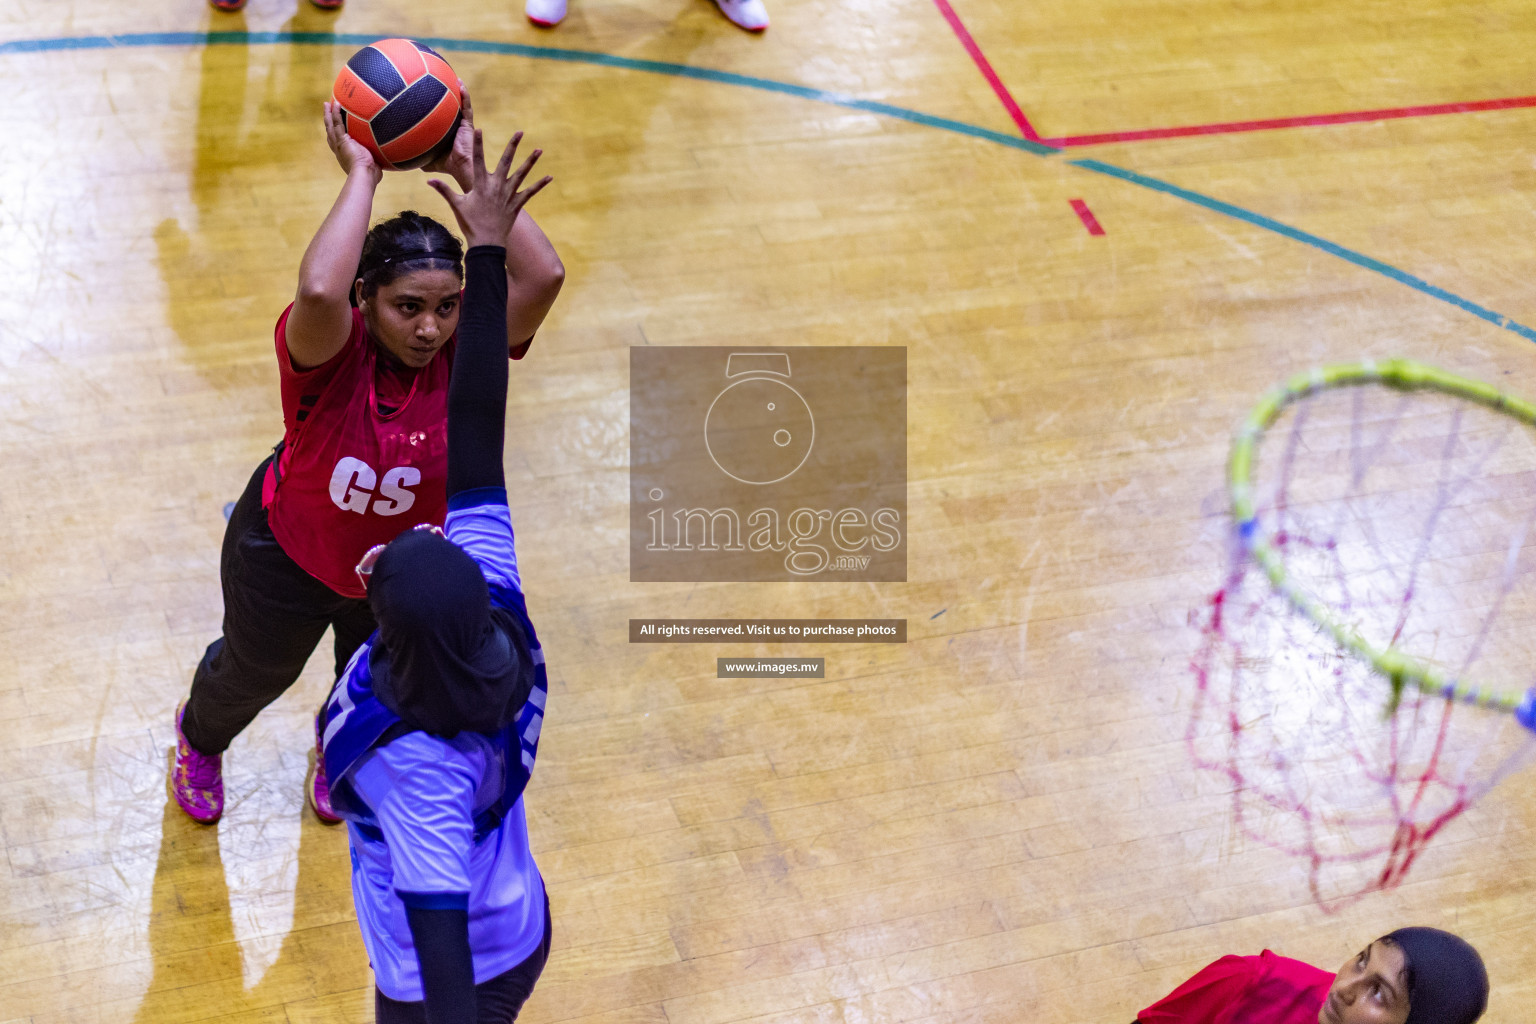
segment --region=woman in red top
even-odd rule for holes
[[[1416,927],[1400,929],[1372,942],[1334,974],[1266,950],[1258,956],[1227,956],[1209,965],[1166,997],[1138,1013],[1138,1024],[1473,1024],[1487,1007],[1488,983],[1483,963],[1474,948],[1458,937],[1438,929]]]
[[[235,736],[294,682],[328,626],[334,630],[336,675],[376,626],[362,585],[353,570],[365,552],[419,523],[442,523],[446,513],[446,401],[463,276],[460,241],[433,219],[408,211],[369,230],[373,196],[383,175],[366,150],[347,135],[339,108],[325,104],[326,138],[347,179],[301,262],[296,298],[278,319],[275,334],[286,433],[272,456],[259,466],[229,519],[220,560],[224,610],[222,637],[209,646],[194,675],[190,695],[176,713],[178,748],[171,779],[173,795],[182,809],[199,822],[216,821],[224,808],[221,755]],[[560,290],[564,269],[547,238],[525,211],[519,214],[506,240],[507,332],[511,358],[521,358]],[[426,169],[448,173],[468,192],[474,128],[468,93],[463,94],[463,121],[450,155]],[[317,766],[307,786],[310,802],[322,820],[334,821],[323,768]],[[518,209],[549,181],[547,177],[520,193]]]

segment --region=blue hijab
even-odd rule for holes
[[[369,583],[369,600],[380,630],[368,658],[374,693],[382,704],[410,726],[447,739],[464,730],[492,735],[515,720],[535,682],[535,666],[525,631],[514,614],[491,604],[487,583],[478,564],[452,541],[428,532],[410,531],[393,540],[378,559]]]
[[[1383,937],[1403,950],[1407,964],[1409,1011],[1406,1024],[1472,1024],[1481,1017],[1486,1007],[1489,990],[1487,974],[1481,957],[1473,947],[1460,937],[1438,929],[1423,927],[1410,927],[1397,930]]]

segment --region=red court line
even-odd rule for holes
[[[947,0],[934,0],[937,7],[998,98],[1025,139],[1035,142],[1042,141],[1020,107],[994,70],[976,42]]]
[[[1080,197],[1069,200],[1070,204],[1087,230],[1090,235],[1104,235],[1105,231],[1087,205]]]
[[[1136,130],[1047,138],[1039,136],[948,0],[933,1],[1026,140],[1057,148],[1067,148],[1171,138],[1240,133],[1298,127],[1311,127],[1476,112],[1536,107],[1536,96],[1531,96],[1290,117]]]
[[[1332,125],[1472,112],[1536,107],[1536,96],[1522,97],[1349,112],[1190,126],[1147,129],[1053,138],[1035,138],[1042,144],[1064,148],[1169,138],[1270,130],[1293,127]]]

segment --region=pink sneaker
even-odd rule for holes
[[[183,811],[196,821],[206,824],[215,823],[223,813],[224,797],[220,755],[205,755],[192,748],[182,732],[181,725],[184,708],[184,701],[176,710],[177,751],[171,777],[172,795]]]
[[[331,804],[329,785],[325,770],[321,744],[322,737],[320,717],[318,713],[315,718],[315,752],[314,765],[309,777],[306,788],[308,800],[317,818],[324,824],[336,824],[342,820],[334,811]]]

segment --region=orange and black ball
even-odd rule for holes
[[[350,136],[369,150],[382,169],[405,170],[425,165],[450,149],[461,117],[458,78],[445,60],[428,46],[406,38],[383,39],[357,51],[337,75],[332,95],[344,113],[345,125]]]

